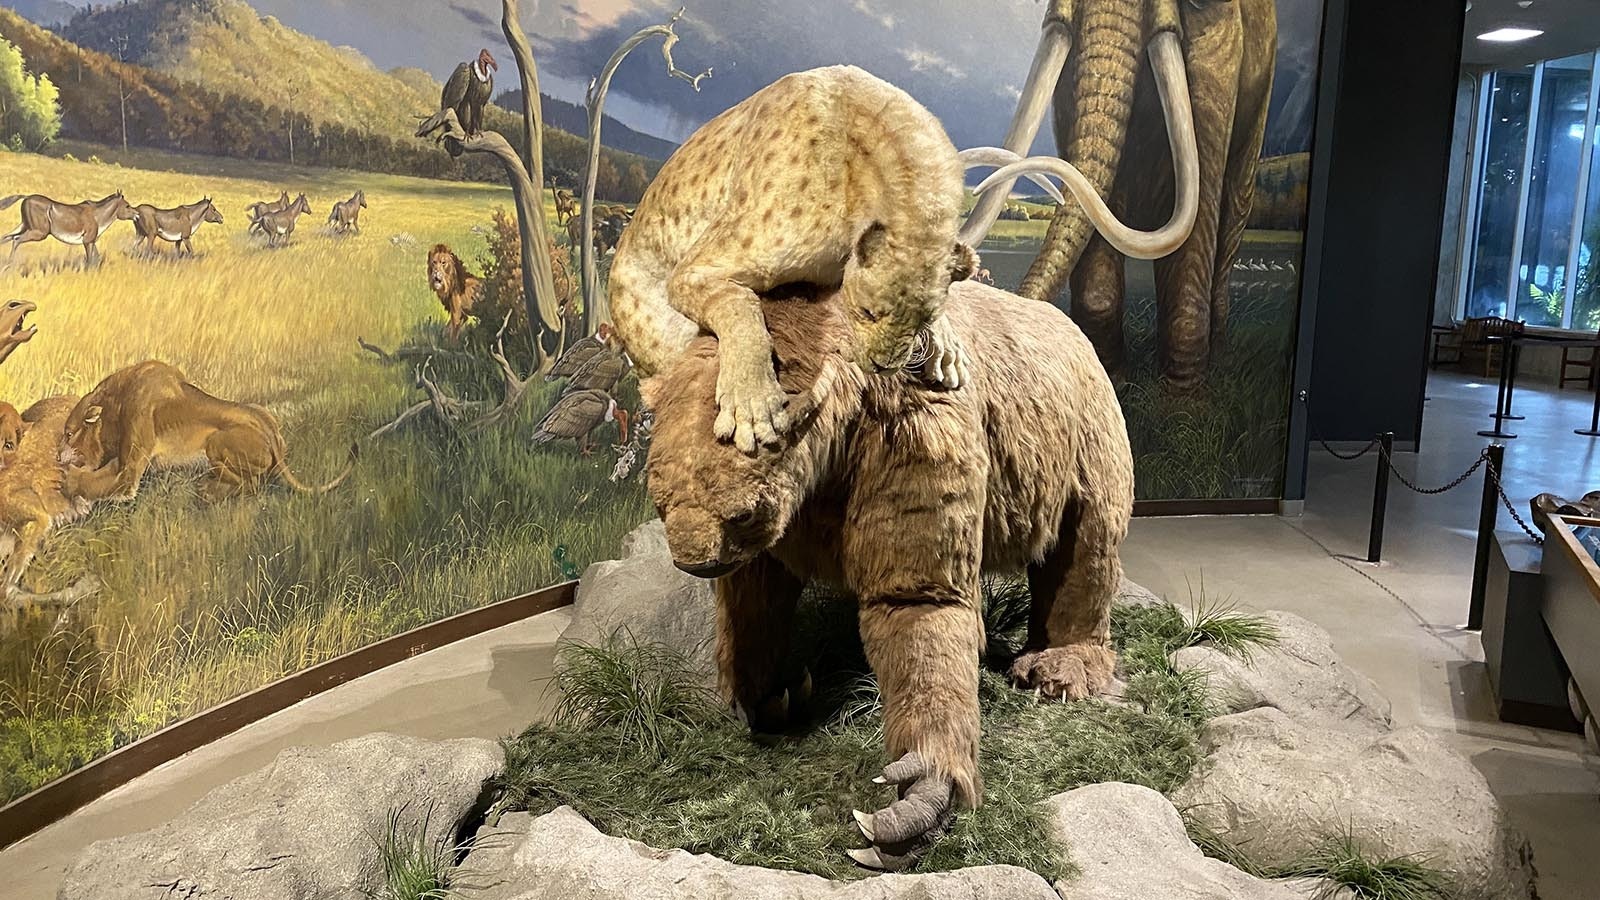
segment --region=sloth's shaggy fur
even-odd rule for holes
[[[781,380],[801,423],[781,446],[750,457],[714,437],[718,351],[716,338],[699,337],[679,361],[643,386],[657,420],[649,462],[649,491],[665,521],[671,552],[680,567],[718,577],[718,655],[722,689],[759,726],[784,726],[807,679],[792,668],[788,644],[795,602],[808,579],[839,586],[859,599],[861,636],[883,698],[888,759],[914,751],[952,781],[960,800],[975,805],[983,792],[978,767],[978,658],[984,635],[978,608],[980,572],[1027,570],[1033,601],[1027,646],[1011,672],[1017,681],[1055,696],[1079,700],[1106,686],[1116,662],[1109,640],[1109,609],[1120,579],[1119,545],[1126,533],[1133,502],[1133,466],[1117,397],[1089,342],[1061,311],[968,281],[952,286],[946,314],[971,356],[971,381],[955,392],[930,388],[909,372],[866,377],[855,365],[848,315],[833,296],[769,297],[763,305]]]

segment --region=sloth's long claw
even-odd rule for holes
[[[861,849],[846,849],[847,855],[859,865],[869,869],[883,871],[886,867],[877,849],[870,847]]]
[[[852,815],[864,837],[869,841],[876,842],[872,820],[872,816],[859,810],[852,810]]]

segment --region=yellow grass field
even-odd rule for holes
[[[0,612],[0,803],[129,741],[290,672],[441,616],[541,587],[615,551],[620,536],[650,514],[638,481],[611,484],[611,425],[596,434],[601,451],[585,459],[568,446],[531,444],[532,427],[560,390],[556,384],[530,391],[517,420],[482,434],[466,436],[423,420],[372,441],[365,435],[420,398],[410,366],[385,363],[357,348],[358,336],[380,347],[437,344],[444,313],[425,283],[425,256],[433,242],[447,242],[472,264],[483,251],[493,209],[511,207],[510,191],[490,186],[138,152],[113,165],[105,149],[69,147],[82,161],[0,152],[0,186],[72,202],[123,190],[131,202],[168,207],[210,195],[226,219],[196,233],[194,259],[147,259],[133,252],[132,223],[118,221],[100,240],[103,263],[87,270],[81,249],[49,240],[22,246],[8,267],[0,251],[0,298],[32,300],[38,334],[0,366],[0,398],[20,408],[52,394],[82,395],[116,368],[147,359],[164,359],[212,395],[266,406],[283,426],[290,464],[305,482],[323,482],[342,465],[352,441],[364,442],[353,478],[326,496],[301,496],[275,485],[253,496],[212,503],[200,499],[195,471],[149,476],[134,501],[100,504],[86,520],[54,531],[25,581],[32,591],[50,591],[92,574],[104,587],[70,608]],[[307,193],[314,213],[301,219],[291,245],[275,250],[246,235],[246,204],[283,190]],[[363,233],[342,238],[323,232],[330,204],[364,188]],[[492,371],[440,369],[446,387],[464,399],[500,399]],[[0,233],[17,227],[18,205],[0,214]]]

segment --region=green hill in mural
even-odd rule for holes
[[[302,110],[314,124],[332,123],[363,132],[395,138],[410,138],[418,115],[438,107],[438,88],[409,73],[402,77],[383,71],[353,47],[337,47],[289,28],[270,16],[262,16],[241,0],[139,0],[131,3],[96,8],[73,19],[61,32],[71,42],[225,94],[253,99],[267,106]]]
[[[457,180],[504,181],[496,162],[476,155],[454,161],[432,142],[414,137],[415,115],[437,107],[440,84],[422,69],[404,67],[382,72],[356,50],[328,45],[260,16],[238,0],[142,0],[80,14],[65,30],[91,46],[82,46],[0,6],[0,34],[20,47],[30,71],[47,73],[62,92],[63,137],[103,144],[135,146],[217,156],[278,161]],[[598,195],[610,201],[635,202],[660,164],[656,160],[607,148],[602,152]],[[553,177],[572,187],[588,161],[585,139],[555,128],[544,129],[545,164]],[[307,96],[318,96],[317,103],[298,103],[271,74],[277,52],[295,52]],[[520,149],[522,136],[519,117],[491,105],[487,123]],[[336,91],[311,86],[349,82]]]

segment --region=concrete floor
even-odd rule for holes
[[[1396,723],[1429,727],[1470,757],[1504,801],[1513,819],[1532,837],[1545,900],[1585,900],[1597,895],[1592,855],[1600,845],[1600,765],[1576,736],[1498,723],[1494,717],[1477,636],[1463,630],[1471,575],[1479,480],[1441,496],[1423,497],[1392,486],[1384,564],[1364,563],[1373,461],[1344,462],[1320,452],[1313,454],[1307,513],[1302,517],[1137,519],[1123,557],[1130,578],[1180,603],[1199,593],[1252,608],[1288,609],[1327,627],[1345,658],[1376,681],[1393,701]],[[66,865],[92,840],[145,829],[177,815],[208,789],[264,765],[284,746],[329,743],[376,729],[432,737],[499,736],[547,709],[541,688],[566,611],[557,611],[442,648],[307,701],[150,773],[0,854],[8,897],[50,899]],[[1507,489],[1518,503],[1541,490],[1578,494],[1600,485],[1600,445],[1570,433],[1588,420],[1589,395],[1531,385],[1519,392],[1516,411],[1527,416],[1507,450]],[[1495,386],[1441,374],[1431,382],[1421,455],[1399,454],[1396,466],[1420,485],[1441,485],[1469,466],[1486,442],[1473,432],[1487,426]]]

